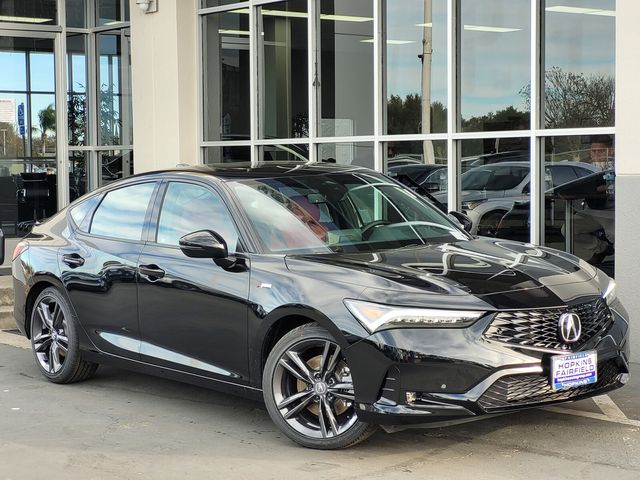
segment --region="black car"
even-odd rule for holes
[[[80,199],[31,232],[17,247],[13,257],[15,315],[20,330],[31,339],[37,364],[46,378],[59,384],[89,379],[103,362],[263,399],[274,422],[288,436],[304,446],[326,449],[346,447],[367,438],[379,424],[389,431],[408,425],[443,425],[544,404],[588,397],[622,386],[628,379],[628,321],[611,279],[589,264],[562,252],[511,241],[473,238],[442,212],[408,188],[385,176],[363,168],[332,165],[271,162],[254,166],[193,167],[139,175],[111,184]]]

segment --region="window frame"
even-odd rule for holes
[[[89,231],[77,230],[76,231],[88,237],[143,245],[148,235],[149,225],[152,211],[155,204],[161,182],[156,179],[151,179],[147,178],[134,182],[128,182],[124,184],[115,185],[111,188],[97,191],[97,194],[102,195],[102,197],[91,213],[91,217],[89,221]],[[121,189],[147,183],[151,183],[155,184],[148,203],[144,218],[142,231],[140,239],[136,240],[96,234],[91,232],[91,228],[96,213],[109,193]]]
[[[172,245],[158,242],[157,239],[160,216],[168,188],[170,183],[184,183],[201,187],[206,189],[219,198],[222,204],[227,210],[229,216],[238,235],[238,247],[236,251],[233,255],[238,255],[255,252],[255,250],[249,246],[255,242],[247,242],[247,227],[246,220],[239,218],[239,210],[235,204],[235,201],[231,202],[226,190],[212,183],[195,178],[187,178],[175,176],[163,178],[161,182],[154,200],[154,204],[150,214],[148,228],[145,243],[157,247],[167,248],[175,250],[180,250],[179,245]]]

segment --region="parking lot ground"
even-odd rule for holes
[[[195,478],[253,479],[363,479],[367,478],[402,479],[516,479],[640,479],[640,380],[635,376],[627,387],[600,398],[601,405],[589,400],[541,409],[535,409],[452,427],[429,430],[411,430],[393,434],[378,433],[362,445],[343,451],[313,451],[296,446],[276,430],[262,404],[201,388],[102,366],[93,380],[64,387],[47,382],[41,376],[24,339],[0,331],[0,479],[28,479],[46,477],[73,479]]]

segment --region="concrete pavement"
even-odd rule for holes
[[[521,478],[640,479],[640,384],[635,377],[629,386],[610,395],[627,420],[606,415],[592,399],[547,410],[538,409],[449,428],[385,434],[380,432],[365,443],[345,451],[331,452],[314,451],[297,447],[275,429],[262,404],[184,384],[101,366],[95,379],[80,384],[61,386],[48,383],[39,373],[25,341],[16,335],[3,332],[0,336],[0,479],[29,479],[51,474],[68,479],[195,478],[255,479],[285,478],[352,479],[366,478],[475,479]],[[568,407],[573,413],[563,413]]]

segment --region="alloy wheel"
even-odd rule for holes
[[[36,307],[36,312],[32,328],[32,337],[33,347],[37,358],[42,368],[49,374],[57,374],[62,369],[68,355],[69,341],[67,334],[67,321],[60,305],[54,297],[47,296],[42,298]]]
[[[277,409],[284,420],[299,433],[312,438],[323,439],[336,437],[348,431],[357,421],[354,405],[354,388],[350,372],[338,345],[326,339],[305,339],[286,350],[279,359],[273,375],[273,394]]]

